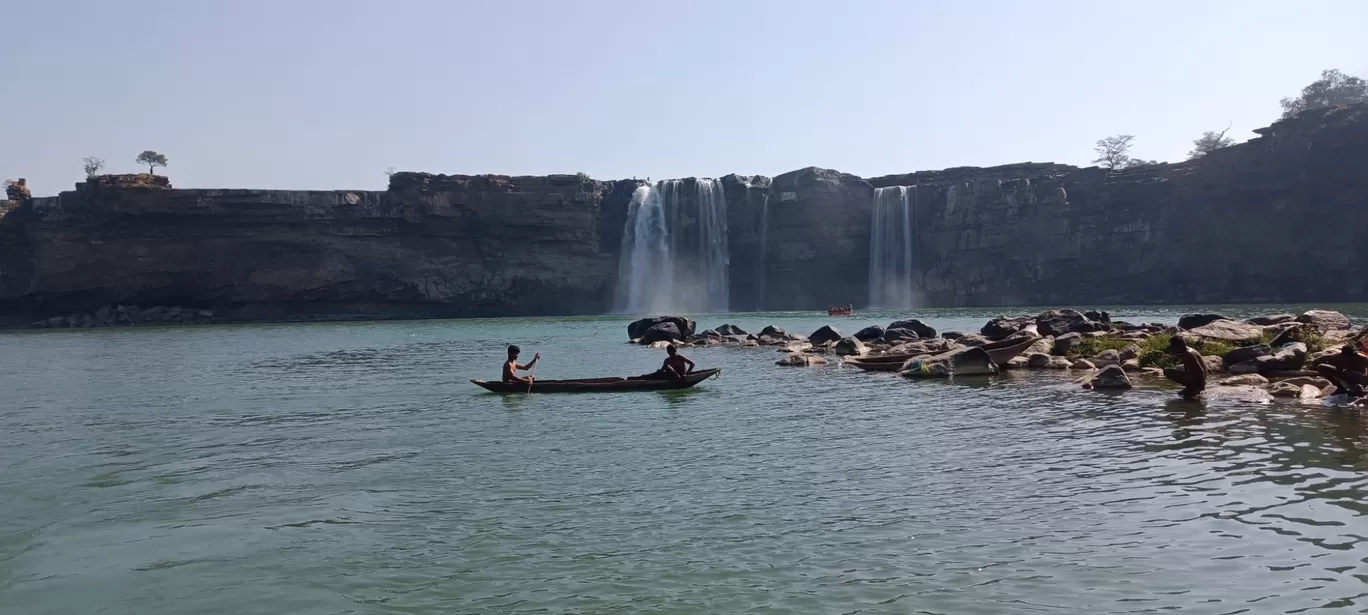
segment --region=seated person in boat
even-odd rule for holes
[[[503,366],[502,375],[502,382],[509,383],[515,382],[520,383],[529,384],[533,381],[532,377],[525,378],[521,377],[516,374],[516,370],[529,370],[537,363],[540,357],[539,352],[535,355],[533,360],[527,364],[521,366],[516,362],[520,352],[520,348],[515,345],[510,345],[507,350],[508,359]]]
[[[1164,368],[1163,373],[1166,378],[1184,386],[1179,395],[1186,399],[1193,399],[1205,389],[1207,377],[1207,368],[1201,354],[1194,349],[1190,348],[1182,337],[1175,335],[1170,340],[1168,352],[1181,360],[1184,369]]]
[[[1363,396],[1365,392],[1365,384],[1368,384],[1368,357],[1357,351],[1353,344],[1345,344],[1339,354],[1328,359],[1323,363],[1316,366],[1316,371],[1331,382],[1339,391],[1353,397]]]
[[[666,347],[667,357],[664,361],[661,368],[652,376],[658,378],[671,378],[675,379],[682,378],[692,372],[695,366],[694,362],[678,353],[677,347],[671,344]]]

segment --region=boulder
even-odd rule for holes
[[[1086,318],[1100,324],[1107,326],[1110,331],[1111,327],[1113,325],[1108,312],[1102,311],[1094,311],[1093,310],[1082,312]]]
[[[1225,341],[1236,343],[1257,341],[1261,339],[1264,331],[1262,327],[1229,320],[1218,320],[1189,330],[1191,334],[1202,338]]]
[[[1251,373],[1227,377],[1216,382],[1217,385],[1226,386],[1260,386],[1268,384],[1268,379],[1258,374]]]
[[[911,378],[946,376],[960,376],[994,374],[998,373],[998,367],[991,359],[987,352],[979,348],[960,348],[929,357],[909,359],[902,367],[903,376]]]
[[[763,328],[757,335],[784,338],[788,339],[789,335],[784,329],[770,325]]]
[[[736,325],[728,324],[724,324],[716,328],[717,332],[723,335],[732,336],[744,336],[748,333]]]
[[[1119,351],[1119,357],[1122,362],[1138,359],[1141,353],[1141,347],[1135,344],[1129,344]]]
[[[651,344],[662,341],[668,342],[686,339],[677,325],[673,322],[665,321],[651,326],[642,332],[636,339],[642,344]]]
[[[1078,333],[1067,333],[1054,338],[1053,354],[1063,356],[1068,354],[1070,350],[1081,343],[1083,339],[1082,335]]]
[[[1256,374],[1260,372],[1260,362],[1257,360],[1250,360],[1228,366],[1227,371],[1232,374]]]
[[[820,344],[824,344],[840,340],[842,336],[838,330],[826,324],[808,336],[808,341],[815,345]]]
[[[1254,360],[1262,356],[1267,356],[1272,354],[1272,350],[1268,345],[1262,344],[1255,345],[1237,348],[1229,352],[1222,356],[1223,363],[1226,367],[1247,361]]]
[[[1318,332],[1323,334],[1332,330],[1352,328],[1348,317],[1338,311],[1322,310],[1308,310],[1296,318],[1297,322],[1305,323],[1313,327]]]
[[[954,341],[958,344],[967,347],[979,347],[992,342],[984,336],[976,334],[968,334]]]
[[[1028,316],[1011,317],[999,316],[987,322],[980,330],[980,334],[986,338],[993,340],[1002,339],[1018,331],[1025,326],[1036,322],[1035,317]]]
[[[1250,318],[1245,321],[1246,323],[1261,326],[1266,326],[1282,324],[1295,321],[1296,317],[1291,314],[1278,314],[1280,315],[1261,316]]]
[[[787,366],[804,367],[818,365],[822,365],[828,363],[827,359],[819,355],[800,353],[790,353],[775,363],[779,366]]]
[[[1044,353],[1033,353],[1025,356],[1027,357],[1027,366],[1034,368],[1048,368],[1050,363],[1051,356]]]
[[[882,342],[892,344],[904,343],[920,339],[917,333],[910,329],[887,329],[881,339]]]
[[[1311,368],[1327,362],[1331,362],[1333,358],[1340,355],[1342,351],[1341,347],[1337,346],[1310,354],[1307,359],[1304,367]]]
[[[950,331],[948,332],[943,332],[940,337],[949,340],[956,340],[961,338],[965,336],[965,334],[960,332]]]
[[[1049,364],[1047,368],[1057,370],[1064,370],[1069,369],[1072,365],[1071,361],[1064,357],[1052,356]]]
[[[1325,378],[1317,376],[1301,376],[1284,379],[1279,382],[1287,383],[1299,386],[1302,385],[1311,385],[1323,391],[1328,388],[1333,386],[1331,382]]]
[[[628,325],[629,339],[638,339],[644,337],[647,330],[659,324],[672,323],[679,334],[676,339],[686,339],[694,335],[696,328],[696,323],[692,319],[676,316],[659,316],[655,317],[643,318]],[[179,315],[179,308],[172,309]]]
[[[938,337],[937,331],[933,328],[916,319],[907,319],[893,322],[888,325],[887,329],[908,329],[914,331],[920,338],[933,338]]]
[[[1055,341],[1053,337],[1041,337],[1032,344],[1022,351],[1021,355],[1028,355],[1037,353],[1050,354],[1053,352]]]
[[[1311,399],[1321,397],[1321,389],[1308,384],[1299,385],[1290,383],[1285,381],[1280,381],[1269,386],[1268,392],[1275,397],[1303,399]]]
[[[1057,337],[1070,332],[1084,333],[1108,330],[1108,326],[1101,323],[1094,322],[1078,311],[1070,309],[1048,311],[1036,316],[1036,322],[1040,335]]]
[[[867,342],[870,341],[880,340],[884,337],[885,331],[884,327],[877,325],[873,325],[864,328],[855,333],[853,337],[858,340]]]
[[[1182,329],[1192,329],[1206,325],[1219,320],[1231,320],[1224,316],[1216,314],[1188,314],[1180,317],[1177,326]]]
[[[1124,370],[1118,365],[1108,365],[1092,376],[1083,386],[1090,389],[1101,390],[1124,390],[1134,388],[1132,384]]]
[[[1121,366],[1125,372],[1139,372],[1143,369],[1138,358],[1132,358],[1122,361]]]
[[[1119,365],[1122,361],[1119,351],[1112,349],[1106,349],[1090,359],[1091,362],[1100,367],[1111,365]]]
[[[1294,342],[1285,345],[1272,355],[1260,357],[1254,360],[1258,367],[1258,373],[1266,375],[1275,372],[1296,371],[1300,370],[1305,366],[1307,355],[1307,348],[1305,344],[1298,342]]]
[[[1088,360],[1079,358],[1070,365],[1070,369],[1081,370],[1092,370],[1096,369],[1096,366]]]
[[[852,337],[846,337],[836,342],[832,348],[833,352],[838,355],[845,356],[860,356],[866,354],[868,350],[866,346],[858,338]]]
[[[1202,358],[1205,364],[1208,374],[1220,373],[1226,370],[1221,357],[1212,355],[1204,355]]]
[[[1009,360],[1000,366],[1004,369],[1023,369],[1029,366],[1027,357],[1020,355]]]

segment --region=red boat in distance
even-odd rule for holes
[[[828,316],[849,316],[853,315],[853,305],[844,306],[828,307]]]

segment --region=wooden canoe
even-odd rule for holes
[[[845,357],[845,363],[866,371],[899,371],[904,363],[909,359],[918,357],[933,356],[929,354],[912,354],[890,355],[871,357]]]
[[[680,379],[651,378],[642,376],[624,378],[619,377],[567,380],[538,380],[531,385],[520,383],[491,382],[479,379],[471,379],[473,384],[495,393],[569,393],[622,392],[668,390],[689,388],[707,379],[720,375],[721,368],[713,368],[693,372]]]

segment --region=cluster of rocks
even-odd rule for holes
[[[17,180],[9,183],[5,186],[6,199],[18,203],[22,203],[32,198],[31,192],[27,186],[27,182],[26,178],[21,178]]]
[[[195,324],[209,324],[213,322],[214,314],[211,310],[193,310],[176,306],[172,307],[158,306],[147,308],[132,306],[116,305],[118,306],[104,306],[92,313],[76,314],[65,316],[58,316],[32,323],[33,328],[84,328],[138,326]]]
[[[1237,320],[1217,314],[1192,314],[1181,317],[1177,325],[1113,321],[1106,312],[1063,309],[1022,316],[999,316],[988,321],[977,333],[939,332],[917,319],[899,320],[884,326],[868,326],[847,337],[833,326],[824,326],[806,336],[793,335],[771,325],[752,335],[731,324],[700,332],[692,319],[670,316],[641,319],[628,327],[631,340],[641,344],[704,346],[779,346],[786,355],[776,363],[783,366],[813,366],[829,362],[823,355],[845,356],[852,362],[899,362],[896,371],[908,378],[993,374],[1005,369],[1048,369],[1086,372],[1078,383],[1089,389],[1132,389],[1131,376],[1161,377],[1163,372],[1147,354],[1161,351],[1151,342],[1147,352],[1142,345],[1157,335],[1182,336],[1198,349],[1221,348],[1223,352],[1204,357],[1210,376],[1220,385],[1260,387],[1275,396],[1306,398],[1332,394],[1334,388],[1313,369],[1337,353],[1344,343],[1366,343],[1368,326],[1354,332],[1349,319],[1340,312],[1318,310]],[[1109,345],[1107,349],[1080,355],[1080,349]],[[1316,340],[1318,348],[1311,348],[1305,340]]]
[[[103,188],[147,188],[172,189],[169,177],[146,173],[137,173],[135,174],[109,174],[96,176],[88,179],[85,185]]]

